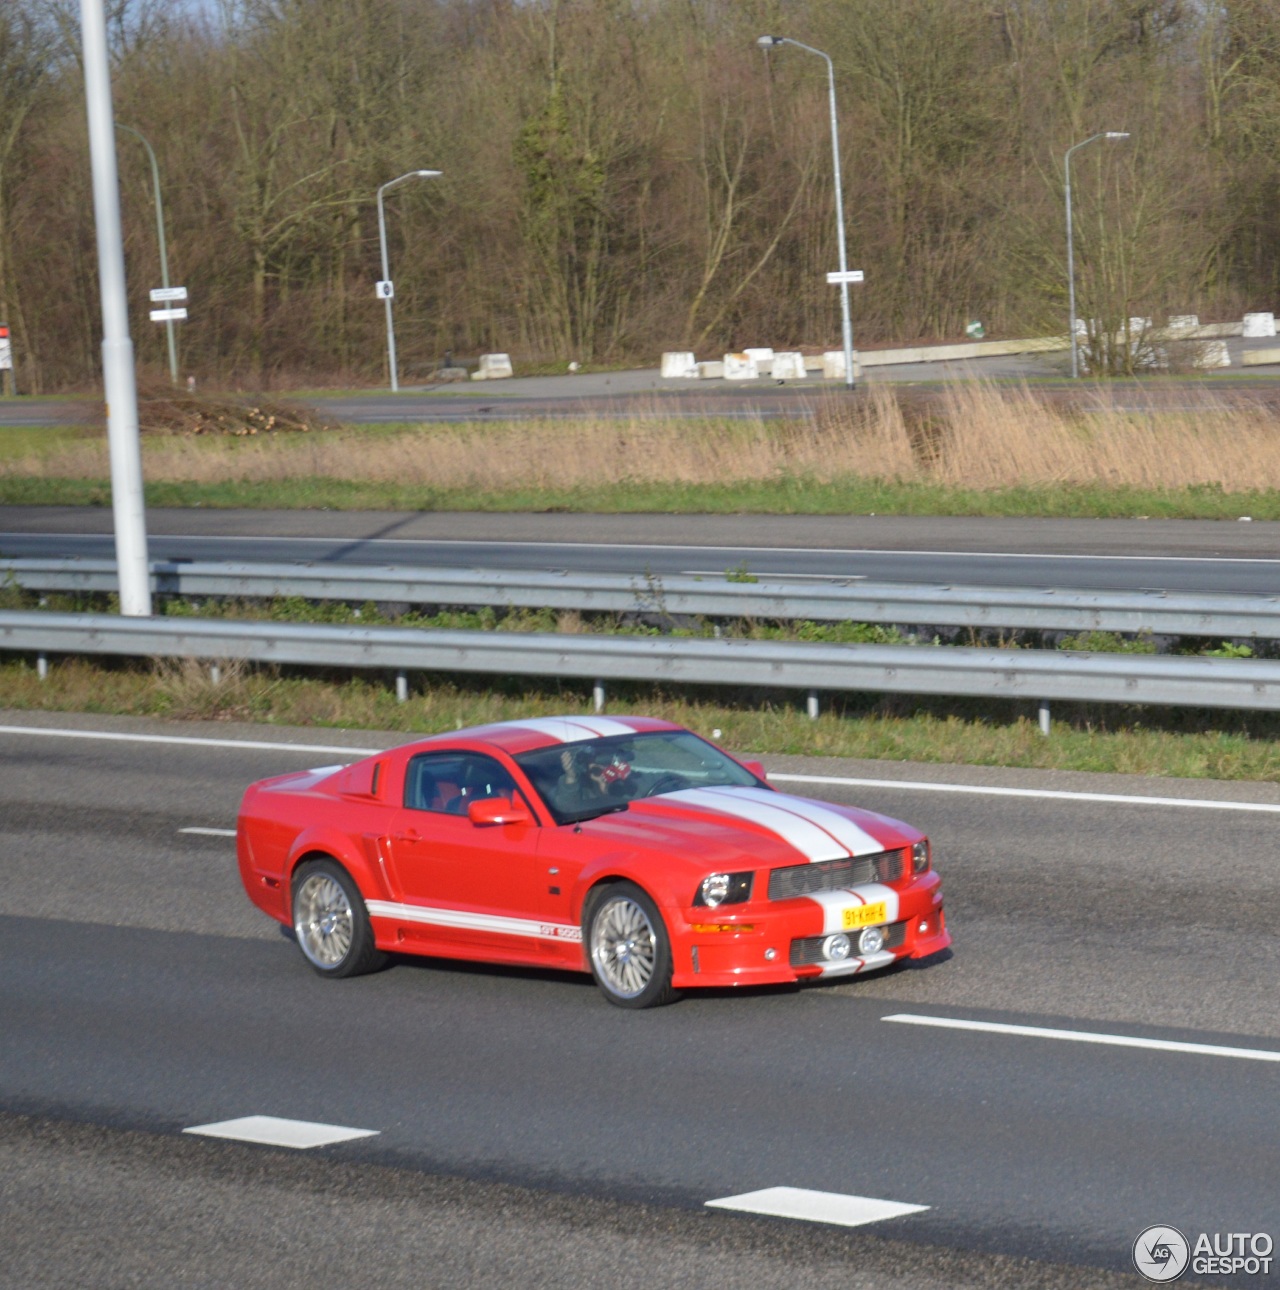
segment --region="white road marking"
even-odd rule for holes
[[[1110,1034],[907,1014],[894,1014],[881,1017],[883,1021],[914,1025],[1035,1038],[1041,1038],[1112,1046],[1280,1063],[1280,1051],[1144,1038]]]
[[[217,828],[194,826],[180,828],[178,832],[182,834],[217,837],[236,837],[236,829]]]
[[[1019,798],[1263,813],[1280,814],[1280,804],[1203,799],[1032,789],[922,781],[894,780],[769,772],[769,782],[796,783],[893,790],[996,796]],[[17,735],[202,747],[218,747],[232,750],[295,752],[309,755],[316,752],[357,757],[369,757],[386,750],[380,748],[309,744],[95,731],[88,730],[0,725],[0,735]]]
[[[185,1128],[183,1133],[299,1149],[308,1149],[377,1135],[380,1131],[359,1129],[262,1115],[253,1115],[241,1118]]]
[[[73,729],[0,725],[0,734],[5,734],[87,739],[201,747],[222,747],[239,750],[295,751],[309,755],[318,752],[346,755],[369,756],[385,750],[332,745],[295,744],[280,742],[219,739],[199,737],[96,731]]]
[[[924,781],[907,781],[778,773],[768,772],[769,782],[807,783],[866,788],[961,794],[966,794],[1133,805],[1270,813],[1280,813],[1280,804],[1274,804],[1207,799],[1165,797],[956,784]]]
[[[733,1196],[707,1201],[707,1207],[854,1227],[925,1211],[930,1207],[851,1195],[784,1186],[778,1186]]]

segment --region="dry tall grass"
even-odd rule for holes
[[[145,474],[149,481],[212,483],[228,480],[263,482],[316,477],[488,492],[535,488],[559,489],[630,483],[711,484],[801,477],[826,482],[852,477],[994,489],[1023,485],[1125,486],[1158,489],[1214,484],[1229,492],[1280,488],[1280,422],[1275,409],[1253,398],[1181,384],[1156,397],[1144,390],[1141,411],[1124,405],[1137,397],[1130,391],[1088,386],[1082,397],[973,383],[925,393],[874,384],[863,401],[817,395],[805,416],[790,420],[672,420],[653,412],[625,417],[525,421],[495,424],[431,424],[395,432],[349,429],[306,435],[231,438],[156,437],[144,441]],[[84,440],[6,463],[8,475],[102,479],[108,475],[106,444],[99,440]]]

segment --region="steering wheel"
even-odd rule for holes
[[[646,798],[673,791],[684,789],[688,786],[683,776],[673,772],[663,774],[647,788],[641,796]]]

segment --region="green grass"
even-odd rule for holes
[[[1236,520],[1245,514],[1255,520],[1280,520],[1280,491],[1230,493],[1206,486],[1160,491],[1119,488],[1027,487],[987,491],[930,484],[907,484],[853,478],[825,483],[794,477],[771,481],[693,485],[669,484],[618,484],[589,489],[517,489],[499,494],[459,489],[436,489],[328,478],[302,478],[278,482],[152,483],[145,488],[148,506],[217,508],[533,512],[882,515],[1078,518],[1182,518]],[[108,480],[50,479],[0,476],[0,505],[110,505]]]
[[[1052,735],[1043,738],[1031,710],[1018,704],[860,696],[833,697],[816,722],[804,715],[802,697],[777,693],[688,690],[619,684],[609,687],[609,712],[664,716],[708,735],[719,729],[722,744],[740,753],[790,754],[1119,773],[1164,777],[1280,781],[1280,718],[1264,715],[1055,705]],[[411,678],[415,689],[407,703],[397,703],[388,678],[331,676],[227,665],[216,687],[201,664],[126,662],[114,666],[80,658],[55,662],[43,682],[29,660],[0,663],[0,708],[52,712],[80,712],[194,720],[237,720],[289,726],[380,730],[411,737],[502,719],[590,711],[590,684],[509,678],[494,683],[463,677]]]

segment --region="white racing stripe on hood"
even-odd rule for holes
[[[663,795],[661,799],[680,802],[728,815],[763,826],[794,848],[811,862],[842,858],[848,854],[843,845],[827,831],[800,815],[764,800],[757,800],[742,789],[686,789]],[[762,790],[760,798],[770,798],[778,796]]]
[[[533,730],[563,743],[581,742],[595,738],[637,734],[633,728],[618,721],[603,717],[585,717],[581,718],[535,718],[503,722],[504,726],[516,727]]]
[[[844,930],[842,913],[848,908],[884,901],[886,908],[884,925],[898,920],[899,902],[898,893],[890,887],[876,883],[866,883],[844,890],[810,893],[806,897],[822,907],[824,914],[822,935]],[[855,940],[858,929],[854,929],[850,934]]]
[[[735,787],[728,790],[734,798],[745,797],[772,807],[790,812],[816,825],[834,837],[854,856],[879,853],[885,850],[885,845],[846,817],[824,805],[762,788],[748,787]],[[708,792],[721,791],[709,788]]]

